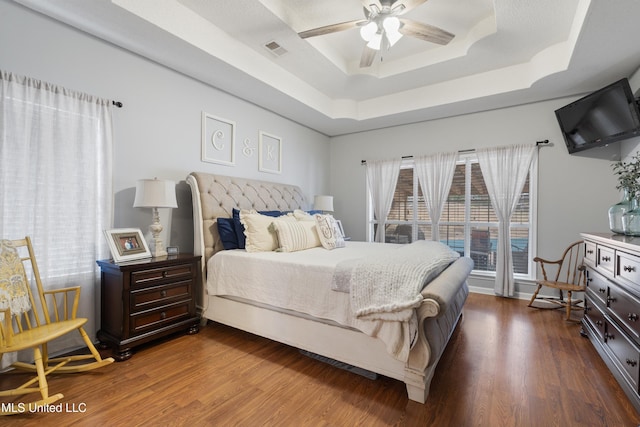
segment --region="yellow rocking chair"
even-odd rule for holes
[[[0,359],[4,354],[27,349],[33,349],[34,363],[15,362],[11,366],[17,369],[35,372],[36,376],[18,387],[0,391],[0,397],[25,395],[36,392],[40,393],[40,400],[20,405],[2,405],[1,415],[9,415],[17,413],[28,404],[32,407],[50,404],[62,398],[63,393],[49,394],[47,375],[54,373],[74,373],[87,371],[113,363],[113,358],[102,358],[82,327],[88,319],[76,317],[80,294],[80,287],[70,287],[44,292],[30,239],[27,236],[24,240],[0,240]],[[47,343],[74,330],[78,331],[91,354],[77,355],[59,358],[48,358]],[[41,313],[36,308],[35,298],[26,275],[25,265],[30,266],[36,283]],[[90,358],[90,362],[76,363]],[[22,255],[22,250],[29,255]]]

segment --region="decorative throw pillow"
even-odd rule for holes
[[[299,221],[293,222],[276,219],[272,222],[271,227],[276,233],[279,247],[276,251],[287,252],[292,252],[322,246],[316,230],[316,223],[309,221]]]
[[[310,214],[309,213],[302,210],[297,209],[293,211],[293,213],[294,217],[299,221],[313,221],[315,224],[315,218]]]
[[[237,238],[238,244],[238,248],[245,249],[246,240],[244,232],[244,227],[240,220],[240,210],[233,208],[232,211],[232,216],[234,223],[234,227]],[[280,211],[259,211],[260,214],[269,216],[274,217],[278,217],[284,214]]]
[[[254,210],[241,210],[239,214],[240,220],[244,228],[244,234],[246,239],[245,244],[245,248],[247,252],[251,252],[274,251],[279,247],[277,237],[275,231],[269,231],[270,224],[274,221],[274,217],[261,214]],[[296,222],[296,219],[290,215],[277,216],[278,220]]]
[[[235,230],[234,222],[233,218],[221,218],[217,218],[217,227],[220,238],[222,243],[225,250],[235,249],[239,248],[236,231]]]
[[[333,249],[343,247],[345,247],[345,242],[343,237],[335,220],[332,215],[315,214],[314,217],[316,221],[318,235],[322,245],[326,249]]]

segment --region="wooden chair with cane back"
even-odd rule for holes
[[[16,369],[34,372],[35,376],[16,388],[0,391],[0,397],[19,396],[34,393],[40,393],[40,399],[29,403],[31,407],[50,404],[62,398],[63,393],[49,394],[47,376],[52,373],[76,373],[94,369],[113,363],[113,358],[102,358],[82,327],[88,319],[76,317],[80,294],[80,286],[44,291],[32,246],[29,236],[18,240],[0,240],[0,357],[7,353],[28,349],[33,349],[33,363],[15,362],[11,366]],[[78,331],[90,353],[58,358],[49,358],[47,348],[48,342],[74,331]],[[19,406],[2,405],[1,416],[17,413]],[[32,291],[25,267],[29,267],[36,289]]]
[[[528,305],[529,307],[540,308],[553,308],[564,307],[566,310],[566,321],[571,320],[571,313],[573,309],[583,310],[585,308],[579,305],[584,300],[573,300],[572,296],[574,292],[582,292],[586,291],[586,269],[583,263],[585,245],[583,241],[578,241],[573,243],[565,250],[560,259],[552,261],[537,257],[533,260],[540,266],[544,279],[536,281],[537,287]],[[558,297],[539,296],[539,292],[542,287],[557,289],[559,293]],[[536,300],[544,300],[553,304],[546,306],[533,305]],[[567,292],[567,299],[564,298],[564,292]]]

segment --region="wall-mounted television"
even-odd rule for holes
[[[624,78],[573,102],[555,111],[569,153],[574,153],[596,147],[604,146],[619,141],[640,135],[640,112],[635,98],[629,84],[628,79]]]

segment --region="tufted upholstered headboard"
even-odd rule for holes
[[[232,208],[241,209],[272,210],[291,211],[295,209],[307,209],[304,194],[298,186],[197,172],[193,172],[185,179],[191,188],[193,205],[194,229],[194,254],[203,255],[202,266],[204,270],[210,257],[223,248],[217,229],[217,217],[232,217]]]

